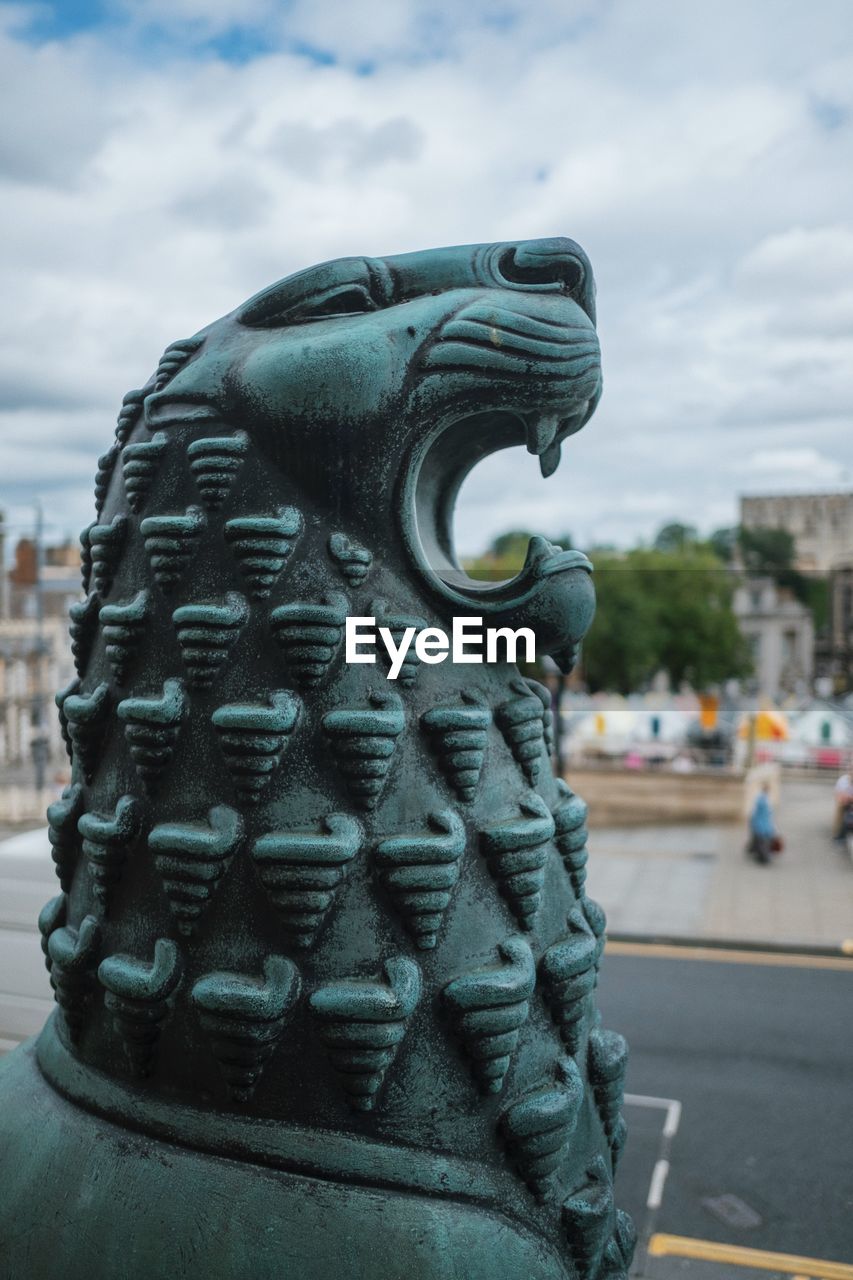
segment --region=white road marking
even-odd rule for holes
[[[655,1164],[646,1203],[648,1209],[655,1210],[660,1208],[666,1179],[670,1168],[669,1161],[665,1159],[659,1159]]]
[[[666,1183],[670,1168],[669,1156],[673,1140],[679,1128],[682,1114],[682,1104],[680,1100],[655,1096],[626,1093],[624,1097],[624,1105],[649,1108],[664,1111],[664,1115],[657,1159],[653,1169],[646,1201],[646,1217],[632,1275],[641,1276],[645,1274],[648,1245],[654,1231],[656,1216],[661,1206]]]
[[[623,1096],[625,1104],[630,1105],[664,1109],[667,1113],[662,1132],[662,1138],[671,1140],[678,1131],[682,1112],[682,1105],[679,1100],[669,1099],[646,1095],[639,1095],[627,1093]]]

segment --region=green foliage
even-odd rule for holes
[[[535,536],[531,531],[516,529],[498,535],[492,542],[484,555],[463,561],[466,572],[475,579],[499,581],[506,580],[519,573],[524,564],[530,540]],[[573,545],[570,534],[563,534],[558,537],[549,539],[554,545],[569,549]]]
[[[534,535],[528,530],[515,529],[505,532],[497,536],[490,545],[486,554],[490,558],[502,561],[511,560],[518,563],[519,567],[524,561],[529,541]]]
[[[584,673],[591,690],[614,689],[624,693],[641,688],[662,668],[675,686],[685,682],[700,690],[723,680],[749,673],[749,655],[732,610],[733,582],[709,547],[696,545],[680,550],[637,549],[619,557],[598,557],[595,576],[598,598],[597,615],[584,646]]]
[[[815,629],[820,632],[828,627],[830,619],[830,584],[829,579],[801,574],[796,576],[800,579],[799,591],[795,589],[798,597],[812,612]]]
[[[662,526],[654,540],[653,545],[656,550],[667,552],[682,551],[700,542],[698,531],[694,526],[672,521]]]
[[[519,567],[523,564],[531,538],[535,536],[531,531],[517,529],[508,531],[497,536],[490,545],[486,555],[496,560],[517,563]],[[567,549],[572,547],[571,535],[565,534],[558,537],[548,539],[554,544]]]
[[[778,575],[792,571],[795,553],[795,541],[793,535],[786,529],[740,526],[737,533],[737,540],[743,562],[749,573],[770,576],[778,581]]]
[[[751,659],[731,606],[736,577],[726,570],[737,549],[749,576],[770,576],[812,609],[818,629],[828,615],[827,585],[794,569],[795,541],[785,529],[735,527],[718,529],[706,540],[701,540],[695,526],[670,521],[660,529],[651,548],[639,548],[623,553],[602,546],[594,554],[598,609],[583,651],[583,674],[591,690],[607,689],[627,693],[645,687],[659,670],[664,670],[675,687],[685,682],[700,690],[727,679],[751,674]],[[522,569],[531,535],[527,530],[511,530],[495,538],[486,554],[465,566],[473,577],[508,580]],[[550,540],[571,547],[568,536]]]
[[[829,594],[827,581],[801,572],[794,567],[796,549],[795,538],[785,529],[759,527],[749,528],[742,526],[737,531],[738,543],[747,574],[771,577],[778,587],[788,590],[812,611],[816,628],[820,630],[829,623]]]
[[[717,529],[712,532],[708,539],[708,544],[711,549],[724,564],[728,564],[732,561],[735,549],[738,543],[739,526],[731,526]]]

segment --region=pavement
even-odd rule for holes
[[[21,1040],[37,1032],[53,1007],[53,996],[44,962],[37,924],[38,915],[44,904],[59,891],[45,828],[42,824],[29,830],[16,829],[16,833],[5,839],[0,850],[0,1053],[10,1049]]]
[[[832,841],[833,779],[784,780],[775,818],[785,841],[785,850],[766,867],[746,858],[744,825],[639,826],[631,828],[592,828],[589,840],[588,892],[606,909],[610,934],[716,939],[836,948],[853,939],[853,865],[843,848]]]
[[[626,1034],[630,1048],[625,1113],[630,1133],[617,1178],[617,1202],[632,1214],[641,1236],[632,1275],[657,1280],[686,1276],[693,1280],[732,1280],[736,1277],[853,1277],[853,1125],[850,1020],[853,960],[803,955],[723,953],[707,961],[698,949],[684,947],[675,958],[639,944],[610,944],[603,963],[598,998],[605,1026]]]

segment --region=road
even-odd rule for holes
[[[853,1264],[853,962],[847,972],[820,966],[834,962],[806,957],[782,964],[684,958],[660,958],[640,947],[622,955],[616,945],[603,964],[599,996],[605,1026],[625,1033],[630,1045],[628,1094],[676,1100],[681,1104],[680,1122],[668,1154],[670,1166],[657,1212],[646,1209],[654,1167],[660,1156],[665,1108],[630,1104],[625,1108],[630,1134],[618,1181],[619,1203],[632,1212],[642,1236],[666,1234]],[[635,1274],[651,1277],[690,1274],[723,1277],[757,1274],[726,1265],[644,1263],[641,1250]],[[816,1268],[801,1274],[821,1275]]]

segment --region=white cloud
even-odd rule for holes
[[[448,243],[568,233],[585,245],[597,270],[607,392],[592,425],[565,447],[561,472],[543,484],[532,459],[495,458],[465,486],[458,539],[468,551],[505,526],[525,524],[590,540],[646,538],[669,516],[707,527],[736,516],[736,494],[760,474],[788,475],[767,459],[798,455],[809,484],[853,472],[853,44],[847,0],[792,6],[723,0],[712,10],[674,0],[471,2],[300,0],[286,6],[267,0],[124,0],[131,25],[112,25],[40,45],[14,34],[22,13],[9,14],[0,41],[3,124],[0,133],[0,327],[0,506],[26,502],[25,488],[52,491],[51,511],[73,529],[91,517],[91,477],[123,392],[144,380],[167,341],[192,332],[275,278],[315,261],[349,253],[388,253]],[[192,53],[192,43],[251,28],[270,51],[237,63]],[[328,66],[298,52],[306,47],[337,60]]]
[[[750,477],[750,487],[759,489],[767,485],[777,488],[800,491],[812,487],[817,488],[834,487],[853,483],[853,473],[836,459],[828,457],[817,449],[807,446],[779,449],[761,449],[753,451],[740,466],[745,475]]]

